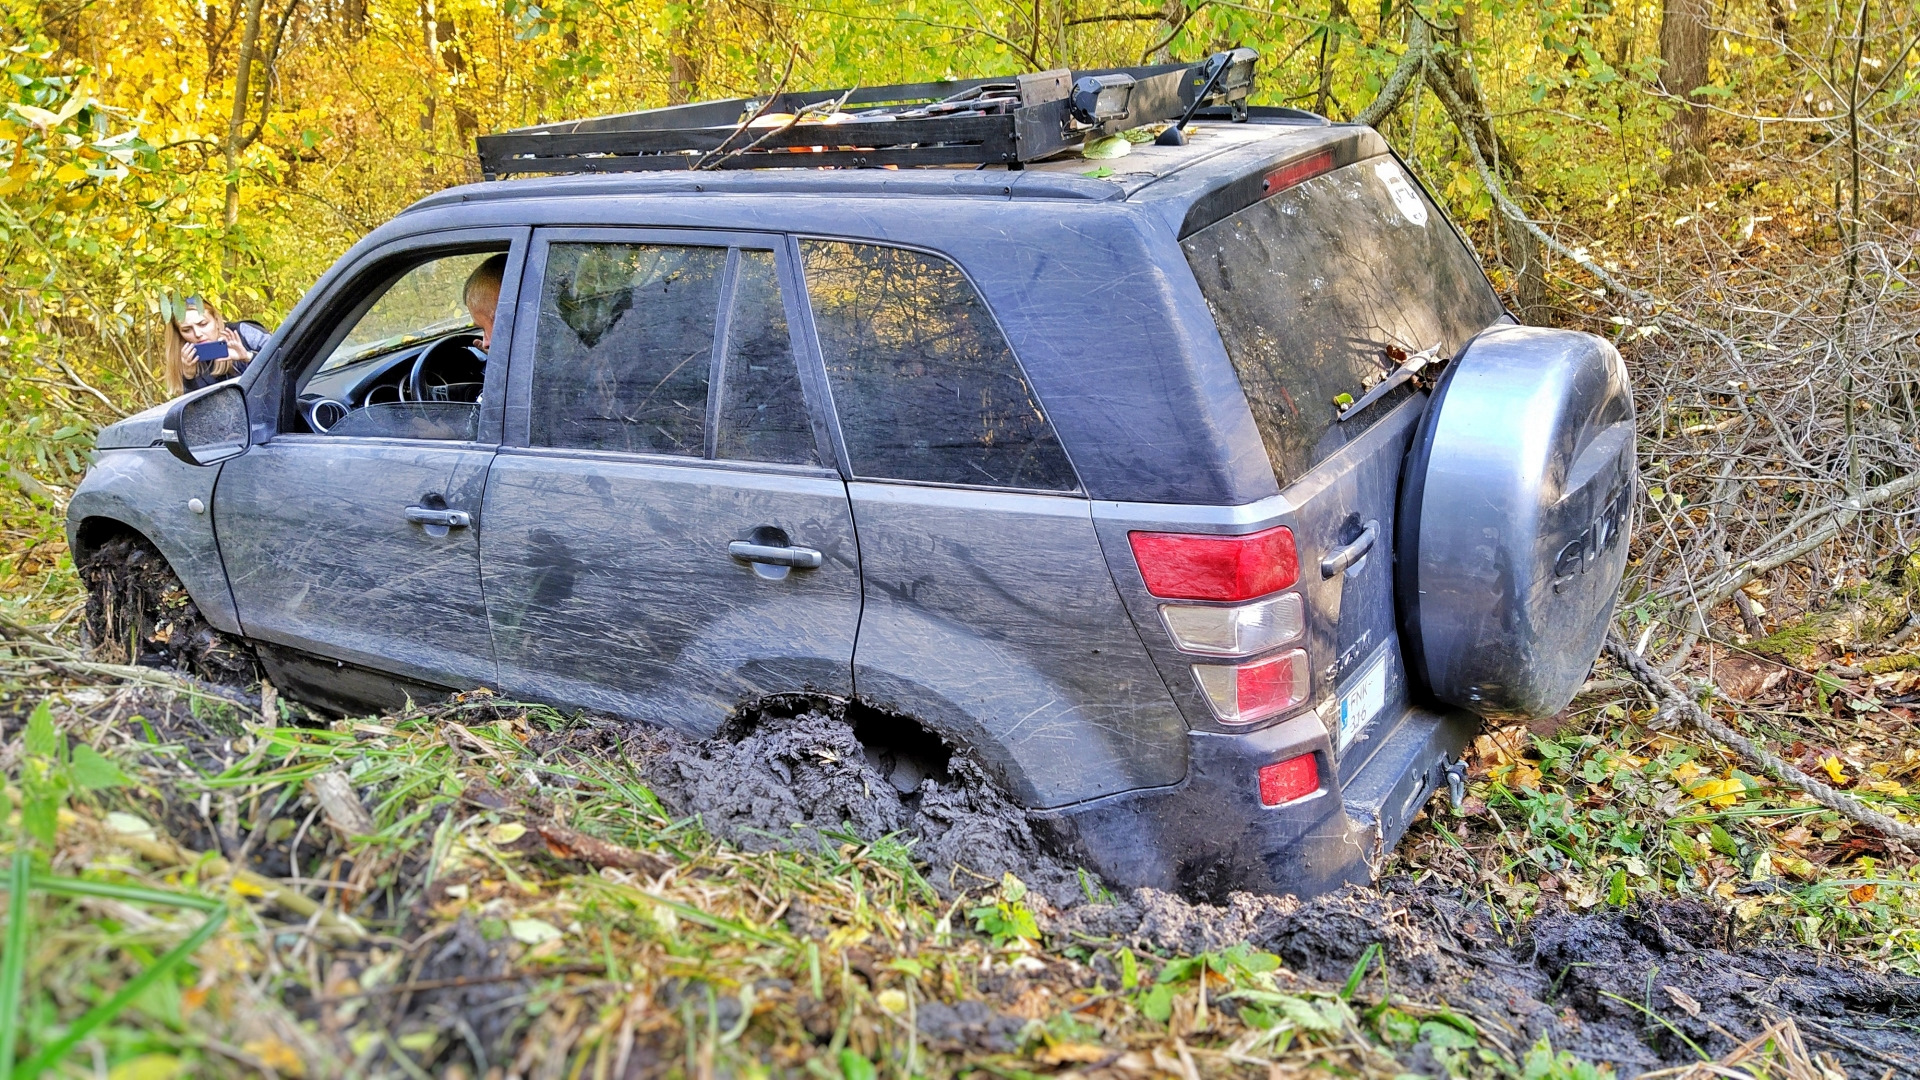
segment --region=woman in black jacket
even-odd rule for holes
[[[186,299],[177,310],[169,312],[167,331],[163,336],[163,366],[169,390],[175,396],[235,377],[244,371],[254,356],[267,342],[270,336],[263,327],[249,321],[226,322],[210,302],[199,296]]]

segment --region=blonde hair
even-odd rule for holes
[[[206,314],[223,332],[227,324],[214,306],[203,297],[189,297],[176,305],[167,304],[165,331],[161,334],[162,368],[170,394],[177,396],[184,392],[186,380],[200,377],[202,364],[199,360],[187,361],[183,356],[187,342],[178,322],[179,315],[188,310],[198,310]],[[208,366],[213,375],[224,377],[234,373],[235,359],[230,355],[211,362]]]

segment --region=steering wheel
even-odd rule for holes
[[[467,338],[450,337],[427,347],[416,359],[400,388],[401,400],[411,402],[447,401],[472,402],[479,400],[488,355]]]

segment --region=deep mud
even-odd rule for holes
[[[1515,928],[1477,899],[1462,901],[1460,891],[1389,881],[1380,890],[1354,889],[1308,901],[1236,894],[1226,906],[1203,905],[1144,889],[1111,905],[1084,905],[1057,915],[1049,928],[1054,933],[1122,940],[1136,946],[1184,952],[1221,950],[1241,941],[1281,957],[1292,971],[1326,985],[1343,984],[1371,944],[1380,944],[1394,993],[1469,1013],[1483,1028],[1521,1052],[1545,1035],[1554,1047],[1613,1064],[1623,1077],[1699,1060],[1688,1040],[1710,1055],[1721,1056],[1779,1015],[1792,1016],[1814,1048],[1829,1055],[1855,1076],[1920,1076],[1920,979],[1880,973],[1804,950],[1736,941],[1728,916],[1695,901],[1659,901],[1588,913],[1553,910]]]
[[[243,686],[256,676],[254,658],[245,643],[210,626],[162,555],[148,542],[138,537],[121,536],[104,543],[79,569],[88,593],[84,621],[88,643],[99,658],[111,662],[171,668],[220,684]]]
[[[1053,948],[1079,944],[1093,957],[1086,965],[1048,958],[1039,968],[982,973],[970,999],[920,1004],[918,1030],[931,1048],[984,1053],[1009,1051],[1024,1025],[1019,1004],[1038,988],[1071,985],[1113,993],[1119,978],[1103,958],[1125,944],[1143,956],[1220,951],[1241,943],[1279,955],[1303,987],[1340,988],[1375,943],[1395,998],[1451,1008],[1518,1055],[1546,1036],[1555,1048],[1613,1064],[1622,1077],[1699,1060],[1694,1048],[1719,1057],[1779,1015],[1792,1016],[1813,1049],[1829,1056],[1853,1077],[1920,1076],[1920,981],[1776,944],[1743,941],[1728,915],[1698,902],[1670,900],[1588,912],[1549,910],[1517,928],[1468,888],[1394,881],[1310,900],[1237,894],[1217,906],[1154,891],[1113,890],[1090,902],[1078,872],[1046,854],[1023,816],[967,757],[923,744],[883,746],[872,721],[815,703],[787,703],[741,717],[719,736],[700,741],[614,720],[592,720],[533,737],[532,751],[624,758],[636,763],[664,804],[746,849],[808,849],[894,834],[907,844],[936,891],[979,895],[1010,871],[1037,891],[1032,905]],[[502,947],[465,922],[447,928],[408,965],[405,980],[442,987],[370,1005],[401,1021],[455,1030],[477,1059],[508,1044],[525,981],[507,978]],[[331,840],[322,833],[281,838],[220,835],[218,809],[164,789],[158,824],[196,850],[228,849],[239,839],[251,864],[273,876],[319,865]],[[183,743],[196,767],[211,771],[231,761],[238,726],[219,713],[143,699],[113,706],[143,713],[163,741]],[[831,916],[795,899],[784,917],[794,934],[821,939],[832,931]],[[801,1019],[831,1035],[831,1011],[801,1001]],[[1417,1073],[1444,1074],[1418,1047],[1405,1063]],[[1384,973],[1370,967],[1363,998],[1378,1000]],[[397,866],[399,879],[415,880],[424,863]],[[327,1019],[316,1002],[301,1011]]]
[[[1280,956],[1297,976],[1328,987],[1344,984],[1370,945],[1379,944],[1394,994],[1467,1012],[1493,1037],[1520,1054],[1545,1035],[1555,1048],[1613,1064],[1622,1076],[1698,1061],[1696,1049],[1722,1056],[1780,1014],[1793,1017],[1813,1046],[1857,1076],[1920,1075],[1920,979],[1880,973],[1795,948],[1739,942],[1729,917],[1699,902],[1671,900],[1592,912],[1550,911],[1517,928],[1467,891],[1392,882],[1309,900],[1237,894],[1218,907],[1151,890],[1123,892],[1110,902],[1088,902],[1075,872],[1044,853],[1019,811],[996,793],[978,766],[958,754],[914,784],[899,784],[901,770],[862,743],[847,720],[824,708],[748,718],[721,736],[698,743],[672,737],[641,759],[662,800],[746,848],[811,847],[850,831],[868,839],[891,833],[913,838],[913,850],[942,894],[987,885],[1009,871],[1044,893],[1040,921],[1050,936],[1094,946],[1121,943],[1159,953],[1217,951],[1242,942]],[[1013,1020],[971,1004],[925,1010],[920,1024],[931,1041],[984,1047],[1002,1044]],[[818,934],[809,909],[798,904],[788,917],[796,934]]]
[[[643,759],[642,770],[663,802],[679,812],[699,815],[708,829],[746,849],[813,848],[830,839],[824,833],[851,833],[868,840],[896,833],[912,839],[914,856],[928,866],[927,878],[944,896],[992,885],[1009,871],[1059,904],[1071,904],[1080,896],[1079,876],[1044,852],[1021,811],[1002,796],[977,764],[959,754],[907,760],[896,748],[876,750],[863,743],[843,714],[820,707],[789,716],[754,716],[732,725],[726,734],[700,742],[668,738],[656,754]]]

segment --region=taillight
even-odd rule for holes
[[[1284,761],[1264,766],[1258,772],[1259,793],[1262,804],[1268,807],[1276,807],[1318,792],[1320,785],[1316,756],[1310,753]]]
[[[1262,181],[1262,198],[1269,197],[1318,175],[1331,171],[1335,166],[1335,159],[1332,150],[1324,150],[1313,155],[1282,166],[1265,175]]]
[[[1150,593],[1158,598],[1234,602],[1263,596],[1291,586],[1298,578],[1297,552],[1290,529],[1281,526],[1242,536],[1132,532],[1129,537],[1133,552]]]
[[[1177,647],[1186,652],[1220,656],[1250,656],[1273,649],[1297,638],[1304,628],[1303,601],[1298,591],[1234,607],[1207,607],[1172,604],[1162,605],[1160,611],[1164,622]]]
[[[1271,717],[1305,702],[1308,698],[1310,681],[1308,661],[1304,651],[1296,649],[1279,656],[1249,664],[1236,666],[1198,664],[1193,666],[1194,674],[1216,717],[1223,724],[1235,725],[1252,723]]]

